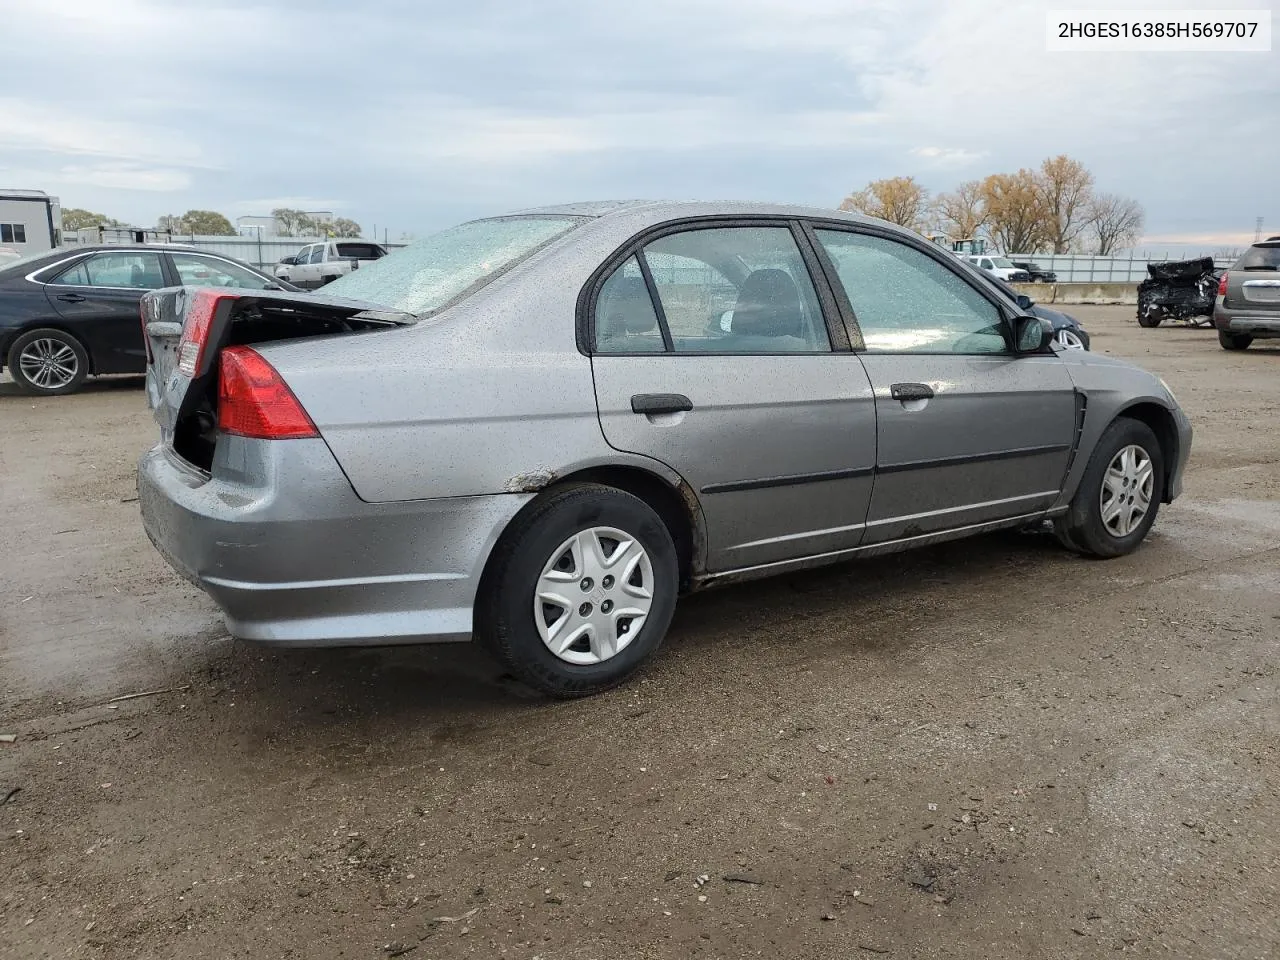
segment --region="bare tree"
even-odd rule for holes
[[[865,188],[846,197],[839,206],[841,210],[854,211],[913,229],[924,227],[928,212],[928,191],[911,177],[896,177],[871,182]]]
[[[938,216],[945,226],[955,231],[956,237],[960,239],[973,237],[986,225],[989,215],[985,205],[985,198],[981,181],[974,180],[959,184],[953,192],[941,194],[936,198],[935,206]]]
[[[279,235],[289,237],[308,234],[303,232],[304,226],[310,223],[309,219],[303,211],[290,208],[276,208],[271,211],[272,217],[277,221]]]
[[[1067,253],[1091,221],[1093,176],[1083,164],[1064,155],[1043,160],[1038,177],[1038,188],[1047,219],[1048,240],[1054,253]]]
[[[1132,246],[1140,237],[1145,218],[1144,210],[1136,200],[1112,194],[1097,194],[1092,198],[1089,215],[1091,221],[1089,231],[1093,239],[1093,252],[1102,256],[1110,255],[1120,248]]]
[[[362,236],[362,229],[359,223],[347,218],[336,218],[330,228],[333,236],[341,238],[352,238]]]
[[[1033,253],[1051,237],[1048,214],[1040,187],[1039,178],[1035,170],[1021,169],[1015,174],[994,174],[982,181],[981,188],[984,208],[987,212],[987,229],[1001,250],[1010,253]]]

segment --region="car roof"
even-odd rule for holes
[[[671,200],[623,200],[619,201],[588,201],[523,209],[501,216],[576,216],[602,219],[640,214],[655,222],[693,217],[722,215],[822,218],[881,225],[884,221],[839,209],[764,202]]]

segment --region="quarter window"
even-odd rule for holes
[[[817,237],[834,264],[838,277],[853,308],[867,352],[892,353],[977,354],[1003,353],[1007,350],[1002,319],[998,309],[955,272],[923,252],[900,242],[870,235],[841,231],[817,230]]]
[[[0,242],[7,243],[26,243],[25,224],[21,223],[0,223]]]
[[[601,353],[662,352],[665,347],[657,316],[636,257],[632,256],[614,271],[602,286],[596,302],[595,320],[596,350]]]
[[[662,237],[645,246],[643,254],[649,267],[676,352],[779,354],[830,351],[830,343],[812,281],[791,231],[785,227],[735,227],[692,230]]]

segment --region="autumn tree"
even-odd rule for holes
[[[957,239],[974,237],[986,225],[989,215],[986,209],[982,181],[973,180],[962,183],[949,193],[940,194],[935,200],[935,210],[942,223],[953,231]]]
[[[994,174],[982,181],[981,188],[984,209],[987,213],[986,228],[1001,250],[1010,253],[1029,253],[1050,239],[1049,216],[1044,201],[1037,172],[1023,168],[1015,174]]]
[[[1055,254],[1067,253],[1089,225],[1092,207],[1094,177],[1083,164],[1063,154],[1044,160],[1038,174],[1038,188],[1046,216],[1047,240]]]
[[[360,224],[348,218],[336,218],[330,227],[330,231],[333,236],[341,238],[353,238],[362,236],[362,229]]]
[[[896,177],[871,182],[865,188],[846,197],[840,205],[841,210],[852,211],[914,229],[922,227],[927,217],[928,209],[928,191],[911,177]]]
[[[1112,194],[1097,194],[1092,197],[1089,212],[1089,232],[1093,239],[1093,249],[1096,254],[1102,256],[1112,255],[1116,250],[1134,245],[1140,237],[1145,218],[1144,210],[1136,200]]]

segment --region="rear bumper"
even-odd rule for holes
[[[213,479],[193,469],[162,444],[145,453],[138,467],[139,500],[145,530],[161,554],[183,576],[209,594],[224,613],[229,631],[238,638],[286,646],[342,646],[470,640],[472,609],[484,564],[500,532],[532,495],[500,495],[372,504],[359,500],[323,440],[255,441],[225,437],[219,444]]]
[[[1280,338],[1280,312],[1275,311],[1257,312],[1225,308],[1217,305],[1214,311],[1214,323],[1218,330],[1235,334],[1245,334],[1260,338]]]

